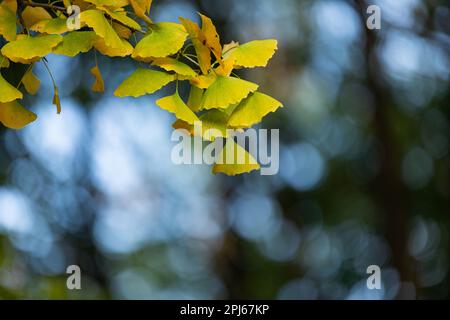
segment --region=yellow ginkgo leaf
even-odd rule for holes
[[[33,95],[37,93],[40,87],[41,82],[40,81],[35,75],[32,68],[30,68],[25,74],[22,79],[22,84],[24,85],[25,89],[28,93]]]
[[[199,111],[201,109],[202,105],[202,100],[204,92],[204,90],[199,88],[195,86],[191,86],[190,92],[187,104],[191,110],[195,112]]]
[[[222,109],[226,108],[231,105],[240,102],[250,94],[258,89],[258,85],[244,80],[232,77],[223,77],[219,76],[215,81],[205,92],[202,101],[202,108],[205,109],[216,109],[214,108]]]
[[[137,16],[143,19],[148,23],[151,24],[152,22],[148,17],[146,14],[148,14],[150,10],[152,2],[152,0],[130,0],[130,3],[134,11]]]
[[[24,22],[26,28],[30,28],[31,27],[40,21],[52,19],[52,17],[44,8],[40,7],[34,7],[28,6],[23,10],[22,14],[22,18]]]
[[[206,45],[211,51],[219,62],[221,61],[222,57],[222,47],[220,43],[220,38],[218,34],[215,26],[210,18],[204,15],[200,14],[202,22],[202,33],[204,34],[205,38],[205,43]]]
[[[174,75],[163,72],[148,69],[138,68],[135,72],[122,82],[119,87],[115,90],[114,95],[120,97],[126,97],[130,96],[135,98],[147,94],[151,94],[157,91],[169,83],[175,80]]]
[[[16,101],[13,101],[5,103],[0,103],[0,122],[5,126],[12,129],[21,129],[30,123],[37,119],[37,115],[30,111],[26,109]]]
[[[211,65],[211,56],[210,49],[203,43],[206,43],[206,39],[198,24],[188,19],[180,18],[179,19],[188,33],[197,54],[197,59],[202,73],[206,75],[210,71]]]
[[[59,35],[45,35],[41,36],[35,36],[37,37],[26,36],[17,40],[9,42],[1,49],[1,53],[5,56],[11,61],[23,63],[28,61],[37,59],[43,57],[52,52],[53,48],[57,46],[63,39],[63,37]]]
[[[103,11],[110,17],[114,20],[119,22],[126,26],[127,26],[135,30],[141,30],[141,28],[139,24],[135,21],[129,17],[127,15],[125,11],[119,11],[121,10],[113,11],[107,8],[101,7],[98,8]]]
[[[222,54],[225,55],[231,51],[233,49],[239,46],[239,43],[234,41],[232,41],[229,43],[224,45],[222,50]]]
[[[92,28],[97,35],[103,38],[107,46],[114,48],[119,48],[123,46],[122,41],[110,23],[105,17],[102,11],[98,10],[87,10],[80,13],[80,21],[86,23],[86,25]]]
[[[152,63],[154,65],[158,66],[167,71],[173,71],[177,74],[184,76],[190,77],[194,77],[197,75],[195,71],[188,65],[181,62],[175,59],[171,58],[155,58]]]
[[[63,41],[54,48],[53,53],[73,57],[83,52],[88,52],[92,48],[94,40],[98,36],[92,31],[72,31],[63,37]]]
[[[17,30],[16,21],[16,10],[13,10],[15,8],[7,1],[3,1],[0,5],[0,34],[8,41],[12,41],[16,39]],[[16,8],[17,10],[17,2],[16,4]]]
[[[127,40],[123,39],[121,39],[122,45],[120,48],[114,48],[107,46],[103,38],[99,37],[96,37],[93,43],[94,46],[101,54],[112,57],[123,57],[128,56],[132,54],[134,48],[132,46]]]
[[[194,124],[194,122],[198,122],[200,121],[193,111],[186,105],[177,92],[174,95],[162,98],[156,101],[156,105],[157,105],[162,109],[170,112],[174,114],[177,118],[190,124]]]
[[[220,110],[211,110],[207,112],[202,114],[199,118],[201,124],[196,131],[194,128],[194,124],[190,124],[185,121],[178,119],[171,125],[175,129],[183,129],[188,131],[191,136],[195,135],[197,136],[201,136],[203,140],[214,141],[218,137],[227,137],[227,127],[228,115]]]
[[[218,159],[213,167],[213,174],[222,173],[231,176],[250,172],[254,170],[259,170],[260,166],[253,156],[249,153],[242,147],[233,141],[233,139],[227,139],[225,146],[219,154]]]
[[[0,102],[3,103],[13,101],[18,99],[22,99],[23,96],[22,93],[13,86],[7,81],[5,80],[1,74],[0,75]]]
[[[255,92],[241,102],[236,108],[231,115],[229,121],[229,126],[235,128],[248,128],[258,123],[268,114],[275,111],[280,107],[282,107],[282,103],[271,97],[267,95],[257,92]]]
[[[33,31],[41,33],[50,34],[62,34],[68,32],[69,30],[67,26],[67,19],[65,18],[56,18],[52,19],[44,20],[38,22],[31,27],[30,30]]]
[[[177,53],[183,46],[187,37],[187,34],[182,25],[170,22],[162,22],[153,25],[146,36],[139,41],[134,50],[132,57],[136,59],[155,58],[162,58]]]
[[[52,103],[56,106],[57,110],[57,114],[60,114],[61,112],[61,103],[59,95],[59,91],[57,87],[54,87],[54,94]]]
[[[215,81],[217,77],[216,73],[212,72],[210,72],[210,73],[206,75],[202,75],[189,79],[191,84],[201,89],[206,89],[210,87]]]
[[[233,58],[236,60],[235,65],[237,67],[249,68],[260,67],[265,67],[274,54],[277,49],[277,40],[255,40],[242,45],[240,45],[228,51],[228,53],[224,54],[224,58]]]
[[[119,36],[119,37],[124,39],[128,39],[130,38],[132,34],[132,30],[131,29],[116,22],[113,22],[112,25],[114,29]]]
[[[90,70],[91,74],[95,77],[95,81],[91,88],[92,91],[95,92],[102,93],[105,91],[105,87],[103,78],[99,68],[98,65],[96,65]]]
[[[215,73],[220,76],[230,76],[234,68],[235,63],[235,59],[232,57],[230,57],[222,61],[222,63],[216,68],[215,69]]]

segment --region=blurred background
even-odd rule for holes
[[[137,65],[129,60],[98,57],[108,90],[103,96],[89,92],[93,79],[88,70],[95,65],[93,52],[71,59],[54,55],[47,57],[62,94],[63,114],[55,115],[50,78],[40,63],[35,70],[43,84],[38,96],[25,99],[24,104],[38,114],[40,119],[22,131],[0,129],[0,299],[215,299],[219,298],[288,299],[448,299],[450,295],[450,160],[449,152],[450,122],[450,5],[446,0],[381,0],[375,1],[288,0],[154,0],[152,18],[156,21],[177,21],[179,15],[198,21],[197,10],[215,20],[223,42],[271,38],[279,39],[279,51],[267,68],[250,70],[245,76],[261,85],[261,90],[279,99],[286,107],[264,119],[263,128],[280,128],[280,174],[261,177],[258,172],[238,177],[213,176],[208,166],[174,166],[170,160],[173,116],[155,106],[154,101],[169,91],[138,99],[113,98],[113,90]],[[82,290],[66,290],[66,266],[78,264],[82,271]],[[371,4],[381,6],[382,30],[366,29],[366,8]],[[382,290],[368,290],[366,268],[374,263],[382,268]],[[12,70],[19,80],[24,67],[16,64]]]

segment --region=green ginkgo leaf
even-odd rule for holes
[[[22,93],[13,86],[3,78],[3,77],[0,73],[0,101],[1,103],[5,103],[13,101],[18,99],[22,99],[23,97]]]
[[[74,31],[69,33],[63,37],[63,41],[53,50],[53,53],[68,56],[73,57],[83,52],[88,52],[92,48],[94,40],[97,36],[94,31]]]
[[[195,86],[191,86],[188,100],[187,104],[191,110],[195,112],[199,111],[201,109],[202,105],[202,100],[204,92],[204,90],[199,88]]]
[[[214,83],[210,85],[203,95],[202,104],[202,109],[224,109],[233,104],[240,102],[250,94],[258,89],[258,85],[244,80],[232,77],[217,77]]]
[[[118,48],[114,48],[107,46],[103,38],[99,37],[96,37],[93,43],[94,46],[101,54],[112,57],[123,57],[128,56],[132,54],[134,48],[132,46],[127,40],[121,38],[122,46]]]
[[[49,19],[40,21],[33,25],[30,29],[30,30],[35,31],[40,33],[53,34],[62,34],[69,31],[69,30],[67,26],[67,19],[65,18],[52,18],[54,19]]]
[[[224,55],[224,59],[230,58],[235,59],[235,66],[240,68],[245,67],[243,68],[265,67],[274,54],[277,49],[277,40],[258,40],[249,42],[242,45],[237,46],[230,50]]]
[[[1,35],[8,41],[12,41],[16,39],[17,30],[16,21],[16,12],[12,10],[10,6],[9,6],[3,1],[0,5],[0,35]]]
[[[0,103],[0,122],[5,126],[12,129],[21,129],[30,123],[37,119],[37,115],[30,111],[26,109],[16,101],[13,101],[5,103]]]
[[[134,50],[132,57],[136,59],[157,58],[162,58],[177,53],[182,47],[188,35],[182,25],[170,22],[162,22],[153,25],[146,36],[139,41]]]
[[[222,173],[231,176],[250,172],[254,170],[259,170],[260,166],[253,156],[249,153],[243,148],[231,139],[227,139],[226,143],[224,147],[218,156],[218,160],[213,167],[213,174]]]
[[[167,71],[173,71],[177,74],[184,76],[190,77],[194,77],[197,75],[195,71],[188,65],[175,59],[171,58],[157,58],[153,60],[152,64],[158,66]]]
[[[87,10],[80,13],[80,21],[91,27],[98,36],[103,38],[107,46],[114,48],[119,48],[123,45],[121,39],[113,28],[111,24],[105,17],[102,11],[98,10]]]
[[[147,94],[151,94],[157,91],[169,83],[175,80],[174,75],[168,74],[167,73],[143,68],[138,68],[135,72],[122,82],[119,87],[115,90],[114,95],[120,97],[138,97]]]
[[[230,127],[237,128],[248,128],[258,123],[268,114],[275,111],[280,107],[282,107],[282,103],[271,97],[267,95],[257,92],[255,92],[241,102],[236,108],[231,115],[228,123]]]
[[[174,114],[179,119],[189,124],[193,124],[200,121],[193,111],[186,105],[177,92],[174,95],[168,96],[160,99],[156,101],[156,105],[157,105],[162,109],[170,112]]]
[[[59,35],[45,35],[41,36],[35,36],[37,37],[26,36],[11,42],[7,43],[1,50],[2,54],[6,57],[12,61],[16,62],[25,63],[30,60],[43,57],[52,52],[53,48],[57,46],[63,39],[63,37]]]

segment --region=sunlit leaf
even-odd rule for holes
[[[63,37],[63,41],[53,50],[53,53],[58,54],[65,55],[71,57],[73,57],[82,52],[88,52],[92,48],[94,40],[97,37],[94,31],[72,31]]]
[[[109,21],[105,17],[102,11],[98,10],[87,10],[80,13],[80,21],[85,23],[94,30],[97,35],[103,38],[107,46],[114,48],[119,48],[123,46],[122,40],[120,38],[113,28]]]
[[[261,67],[265,67],[274,54],[277,49],[277,40],[255,40],[242,45],[240,45],[228,51],[228,53],[224,54],[224,58],[230,57],[236,59],[235,66],[240,67],[248,68]]]
[[[97,65],[90,69],[91,74],[95,77],[95,81],[91,88],[92,91],[95,92],[102,93],[105,91],[105,87],[103,78],[99,68],[98,65]]]
[[[130,3],[134,11],[137,16],[143,19],[148,23],[152,23],[152,21],[148,18],[147,14],[149,13],[151,7],[152,1],[153,0],[130,0]]]
[[[15,8],[7,1],[3,1],[0,5],[0,33],[7,41],[11,41],[16,39],[17,28],[16,23],[16,10],[12,10]],[[17,3],[16,6],[17,9]]]
[[[218,77],[215,81],[205,92],[202,102],[202,109],[209,109],[218,108],[222,109],[226,108],[230,105],[240,102],[250,94],[258,89],[258,85],[244,80],[232,77]]]
[[[104,8],[100,7],[99,9],[103,11],[107,14],[114,20],[118,21],[124,25],[129,27],[135,30],[141,30],[141,28],[139,24],[135,21],[129,17],[127,15],[125,11],[121,11],[117,10],[118,11],[113,11],[107,8]]]
[[[3,103],[13,101],[18,99],[22,99],[23,96],[22,93],[13,86],[7,81],[5,80],[1,74],[0,75],[0,102]]]
[[[275,111],[280,107],[282,107],[282,103],[271,97],[267,95],[257,92],[255,92],[241,102],[233,112],[229,120],[229,126],[236,128],[248,128],[258,123],[268,114]]]
[[[170,112],[174,114],[177,118],[190,124],[192,124],[199,121],[198,117],[195,114],[184,102],[179,95],[177,91],[174,95],[162,98],[156,101],[156,105],[157,105],[162,109]]]
[[[211,67],[211,56],[210,49],[203,43],[206,43],[206,39],[198,24],[188,19],[180,18],[179,19],[188,33],[197,54],[198,63],[203,74],[207,75]]]
[[[93,43],[94,47],[102,54],[105,55],[112,57],[123,57],[131,55],[133,51],[133,47],[132,46],[127,40],[123,39],[121,39],[122,45],[118,48],[114,48],[107,46],[103,38],[99,37],[96,37]]]
[[[114,93],[115,96],[121,97],[125,97],[129,96],[134,97],[138,97],[147,94],[151,94],[157,91],[169,83],[175,80],[174,76],[167,73],[148,69],[139,68],[135,72],[122,82],[119,86]]]
[[[202,75],[189,79],[191,84],[201,89],[206,89],[210,87],[215,81],[217,77],[216,73],[212,72],[210,72],[210,73],[206,75]]]
[[[28,93],[33,95],[37,93],[40,87],[40,81],[33,72],[33,68],[30,68],[25,74],[22,79],[22,84],[24,85],[25,89]]]
[[[45,9],[41,7],[36,7],[28,6],[23,10],[22,14],[22,18],[24,22],[26,28],[30,28],[31,27],[40,21],[52,19],[52,16]]]
[[[67,19],[65,18],[53,18],[55,19],[43,20],[38,22],[31,27],[30,30],[35,31],[40,33],[51,34],[62,34],[68,32],[69,30],[67,26]]]
[[[35,37],[27,36],[8,43],[1,49],[2,54],[12,61],[17,62],[23,63],[27,61],[33,60],[37,58],[43,57],[52,52],[53,48],[57,46],[63,39],[63,37],[59,35],[45,35],[41,36],[37,36]]]
[[[213,174],[222,173],[231,176],[250,172],[255,170],[259,170],[260,166],[252,155],[239,145],[232,140],[234,139],[227,139],[225,146],[219,154],[218,157],[221,161],[217,161],[213,168]]]
[[[152,64],[158,66],[167,71],[173,71],[177,74],[189,77],[193,77],[196,76],[196,72],[188,65],[181,62],[175,59],[171,58],[157,58],[153,60]]]
[[[182,25],[170,22],[162,22],[153,25],[146,36],[139,41],[131,57],[138,59],[143,58],[162,58],[177,53],[182,48],[187,36],[187,34]]]
[[[5,103],[0,103],[0,122],[5,126],[12,129],[21,129],[37,119],[37,115],[34,113],[26,109],[16,101],[12,101]]]
[[[202,33],[204,34],[206,47],[207,46],[209,48],[219,62],[222,58],[222,47],[220,43],[220,38],[218,34],[215,26],[210,18],[204,15],[200,14],[202,22]]]

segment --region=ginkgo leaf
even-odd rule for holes
[[[198,63],[203,74],[207,75],[211,67],[211,56],[210,49],[205,45],[206,39],[198,24],[188,19],[185,19],[181,17],[179,19],[184,27],[188,33],[197,54]]]
[[[124,25],[129,27],[135,30],[141,30],[141,26],[135,21],[129,17],[127,15],[125,11],[116,10],[118,11],[113,11],[107,8],[101,7],[98,8],[103,11],[107,14],[114,20],[118,21]]]
[[[113,28],[109,21],[105,17],[102,11],[98,10],[87,10],[80,13],[80,21],[85,23],[94,30],[97,35],[103,38],[107,46],[114,48],[119,48],[123,46],[122,40],[120,38]]]
[[[131,29],[116,22],[113,22],[112,25],[114,29],[119,36],[121,38],[128,39],[130,38],[132,34],[132,30]]]
[[[152,64],[158,66],[167,71],[173,71],[177,74],[189,77],[194,77],[197,75],[195,71],[188,65],[181,62],[175,59],[171,58],[157,58],[153,60]]]
[[[97,65],[90,69],[91,74],[95,77],[95,81],[91,88],[92,91],[95,92],[101,93],[105,91],[105,87],[103,78],[99,68],[98,65]]]
[[[191,84],[201,89],[206,89],[210,87],[215,81],[217,77],[216,73],[212,72],[208,73],[210,74],[204,75],[200,75],[196,77],[189,79]]]
[[[9,6],[7,1],[3,1],[0,5],[0,34],[8,41],[12,41],[16,39],[17,28],[16,23],[16,11]]]
[[[128,56],[132,54],[134,48],[132,46],[127,40],[123,39],[121,39],[122,45],[120,48],[114,48],[107,46],[103,38],[99,37],[96,37],[93,43],[94,46],[101,54],[112,57],[123,57]]]
[[[170,112],[174,114],[177,118],[190,124],[194,124],[194,122],[198,122],[200,121],[193,111],[186,105],[177,92],[174,95],[165,97],[160,99],[156,101],[156,105],[162,109]]]
[[[231,139],[227,139],[226,143],[224,147],[218,156],[218,160],[213,167],[213,174],[222,173],[231,176],[250,172],[254,170],[259,170],[260,166],[253,156],[249,153],[242,147]]]
[[[0,122],[5,126],[12,129],[21,129],[37,119],[37,115],[30,111],[26,109],[16,101],[12,101],[5,103],[0,103]]]
[[[3,103],[10,102],[18,99],[22,99],[23,97],[22,93],[13,86],[7,81],[5,80],[1,74],[0,75],[0,102]]]
[[[114,95],[120,97],[126,97],[130,96],[135,98],[146,94],[151,94],[157,91],[169,83],[175,80],[174,75],[166,74],[168,73],[148,69],[139,68],[135,72],[122,82],[119,87],[115,90]]]
[[[146,14],[148,14],[150,10],[152,2],[152,0],[130,0],[130,3],[134,11],[137,16],[143,19],[148,23],[151,24],[152,22],[148,17]]]
[[[229,43],[224,45],[222,51],[223,55],[225,55],[230,52],[231,52],[231,50],[239,46],[239,43],[234,41],[232,41]]]
[[[222,47],[220,43],[220,38],[218,34],[215,26],[210,18],[204,15],[200,14],[202,22],[202,33],[204,34],[206,47],[207,46],[209,48],[219,62],[221,61],[222,57]]]
[[[215,140],[218,137],[227,137],[227,127],[228,115],[220,110],[211,110],[207,112],[202,114],[199,118],[201,126],[198,127],[198,129],[194,130],[194,125],[182,120],[178,119],[171,125],[175,129],[183,129],[189,132],[191,136],[195,135],[197,136],[201,136],[204,140],[211,141]]]
[[[195,86],[191,86],[190,92],[187,104],[191,110],[195,112],[199,111],[201,109],[202,105],[202,100],[204,92],[204,90],[199,88]]]
[[[170,22],[162,22],[153,25],[146,36],[139,41],[131,57],[138,59],[147,58],[162,58],[177,53],[182,48],[187,36],[187,34],[182,25]]]
[[[215,73],[220,76],[226,76],[224,77],[230,76],[234,68],[235,62],[236,61],[235,58],[231,57],[228,58],[222,61],[222,63],[216,68],[215,69]]]
[[[28,6],[23,10],[22,14],[22,18],[24,22],[26,28],[30,28],[31,27],[40,21],[52,19],[52,17],[44,8],[40,7],[34,7]]]
[[[41,82],[40,81],[33,72],[33,68],[30,68],[25,74],[22,79],[22,84],[24,85],[25,89],[28,93],[33,95],[37,93],[40,87]]]
[[[234,66],[248,68],[261,67],[265,67],[274,54],[277,49],[277,40],[255,40],[242,45],[240,45],[231,50],[226,54],[224,54],[224,58],[233,57],[236,61]]]
[[[219,76],[215,81],[205,92],[202,101],[202,109],[212,109],[217,108],[222,109],[226,108],[230,105],[240,102],[250,94],[258,89],[258,85],[244,80],[232,77],[223,77]]]
[[[233,112],[230,117],[229,122],[229,126],[235,128],[248,128],[259,122],[268,114],[275,111],[280,107],[282,107],[282,103],[271,97],[267,95],[257,92],[255,92],[241,102]]]
[[[55,85],[54,90],[54,94],[52,103],[56,106],[57,110],[57,114],[60,114],[61,112],[61,103],[59,95],[59,91],[57,87]]]
[[[56,18],[52,19],[39,21],[30,28],[31,31],[35,31],[40,33],[51,34],[62,34],[69,31],[69,30],[67,26],[67,19],[65,18]]]
[[[58,54],[65,55],[71,57],[75,56],[82,52],[88,52],[92,48],[94,40],[97,36],[94,31],[73,31],[64,36],[62,42],[57,45],[53,51],[53,53]]]
[[[12,61],[17,62],[23,63],[38,58],[43,57],[52,52],[52,49],[58,45],[63,39],[63,37],[59,35],[45,35],[41,36],[37,36],[35,37],[27,36],[8,43],[1,49],[2,54]]]

